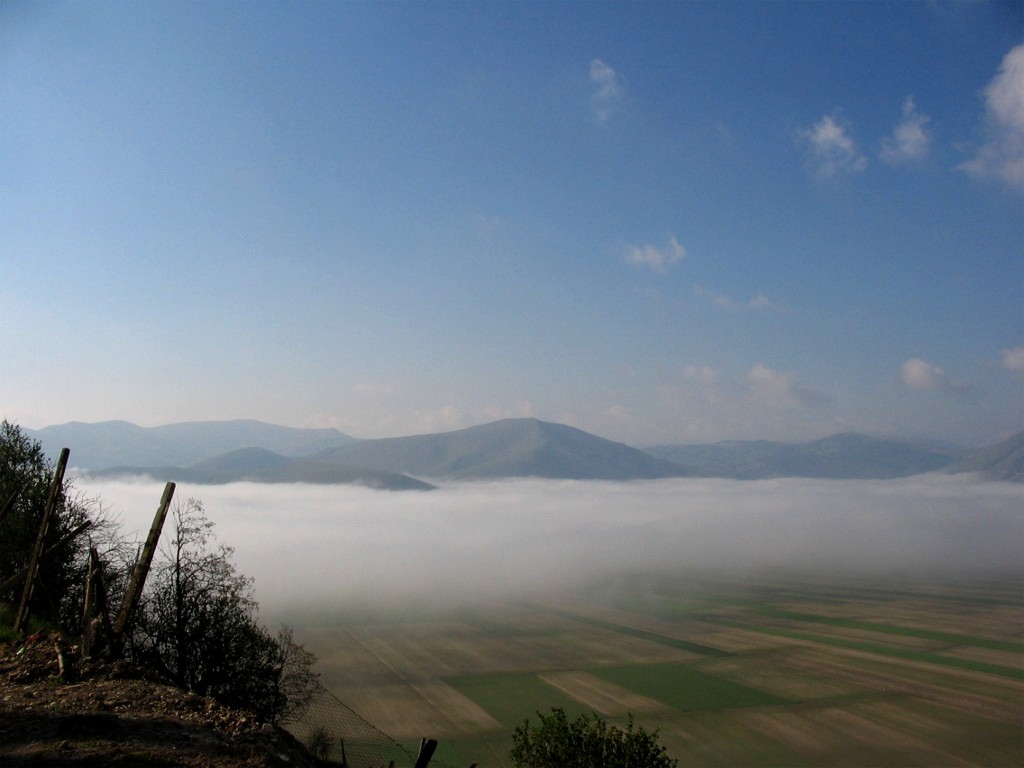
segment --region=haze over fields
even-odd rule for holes
[[[602,577],[658,570],[720,572],[734,575],[765,568],[823,570],[834,577],[846,572],[916,578],[973,575],[1021,576],[1024,528],[1019,484],[982,483],[967,475],[930,475],[885,481],[672,479],[632,482],[521,480],[450,484],[430,493],[393,493],[340,486],[231,484],[222,486],[179,486],[175,498],[201,497],[221,542],[234,546],[240,571],[255,578],[257,598],[271,617],[283,610],[318,609],[323,617],[355,608],[442,607],[567,588]],[[143,539],[162,492],[162,484],[111,480],[82,482],[85,492],[98,494]]]
[[[802,442],[848,432],[976,447],[996,444],[1024,428],[1024,96],[1024,6],[1020,3],[469,3],[99,2],[0,3],[0,416],[27,427],[120,420],[147,425],[244,418],[378,439],[441,432],[520,416],[565,424],[635,447],[754,440]]]

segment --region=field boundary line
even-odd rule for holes
[[[775,608],[761,604],[753,604],[743,606],[756,613],[777,618],[810,623],[818,623],[842,628],[866,630],[883,634],[891,634],[935,641],[952,645],[965,645],[1024,654],[1024,644],[966,635],[853,619],[837,618]]]
[[[537,606],[536,610],[570,618],[577,622],[673,648],[679,650],[686,650],[704,657],[721,658],[732,656],[732,652],[700,644],[663,634],[618,623],[586,616],[570,611],[551,608],[544,606]]]
[[[836,661],[790,658],[785,661],[785,666],[806,672],[821,674],[823,670],[830,676],[867,686],[887,696],[900,695],[915,697],[936,705],[956,711],[964,711],[964,709],[951,705],[951,701],[971,705],[965,710],[976,716],[1013,724],[1020,723],[1021,712],[1009,712],[1005,703],[975,693],[959,691],[952,697],[949,689],[930,683],[908,679],[880,670],[847,667]],[[838,654],[877,663],[878,659],[863,653],[841,649]],[[827,704],[829,700],[821,700]]]
[[[407,686],[434,711],[441,715],[444,720],[450,723],[454,730],[458,732],[465,732],[465,728],[453,719],[445,710],[438,707],[431,697],[426,696],[419,687],[419,683],[429,681],[425,675],[423,680],[415,681],[398,669],[390,662],[374,650],[358,636],[349,631],[350,637],[366,651],[394,674],[403,684]],[[485,710],[480,709],[501,728],[500,724]],[[442,678],[437,677],[436,681],[446,685]],[[476,706],[480,706],[467,697],[463,697]],[[456,689],[452,688],[455,693],[462,695]]]
[[[577,671],[538,673],[538,678],[547,684],[559,690],[583,704],[590,706],[607,717],[621,717],[623,713],[636,712],[653,712],[672,708],[655,699],[635,692],[629,689],[607,681],[581,670]],[[597,695],[613,700],[620,705],[620,711],[612,711],[598,707],[588,700],[581,699],[578,694],[580,688],[591,690]],[[631,707],[616,696],[617,690],[637,701],[637,707]],[[578,687],[574,688],[559,679],[568,675],[577,676]],[[602,690],[602,688],[615,690]]]
[[[789,638],[816,644],[831,646],[874,655],[901,659],[911,662],[931,664],[980,673],[993,675],[1019,681],[1024,681],[1024,670],[989,663],[943,656],[929,652],[909,650],[800,632],[780,629],[756,628],[755,630],[769,635]],[[751,627],[738,622],[736,626]]]

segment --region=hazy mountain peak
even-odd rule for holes
[[[685,474],[683,469],[652,457],[637,449],[596,436],[570,426],[542,421],[532,417],[501,420],[445,433],[363,441],[326,452],[324,459],[425,477],[459,479],[474,479],[527,476],[578,479],[633,479],[678,476]]]

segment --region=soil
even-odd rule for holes
[[[144,768],[183,766],[230,768],[312,767],[319,764],[288,731],[257,720],[248,712],[223,707],[212,700],[149,680],[144,672],[122,664],[80,659],[79,649],[51,633],[40,633],[13,644],[0,644],[0,766],[140,766]]]

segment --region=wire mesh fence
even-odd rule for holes
[[[313,701],[300,718],[286,724],[287,729],[309,749],[313,756],[325,762],[347,768],[414,768],[417,754],[370,723],[329,691],[322,689],[320,695]],[[456,768],[436,760],[430,760],[430,768]]]
[[[414,765],[415,755],[395,740],[374,726],[328,691],[322,690],[321,694],[312,702],[299,720],[287,724],[288,730],[308,747],[315,757],[350,768],[391,768],[410,768]]]

